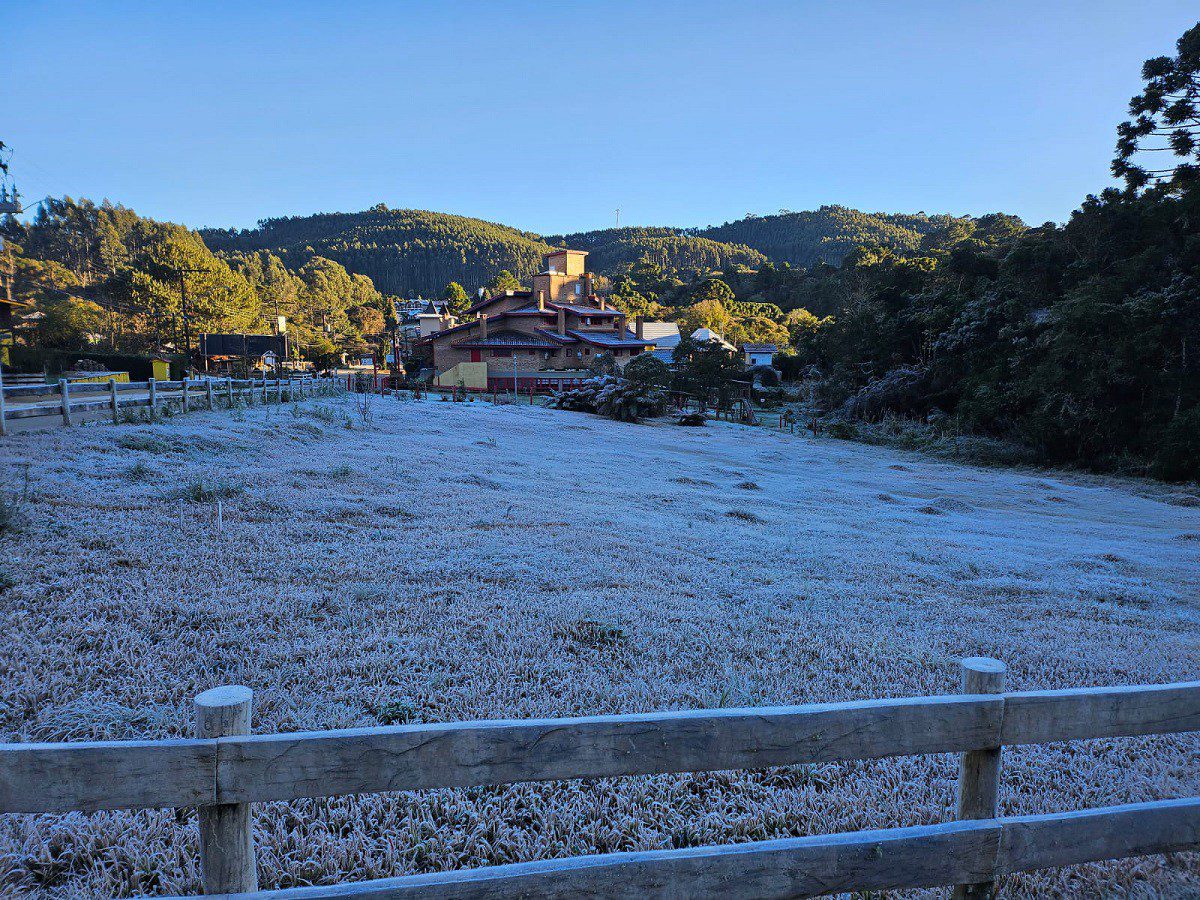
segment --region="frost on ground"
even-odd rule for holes
[[[1135,482],[962,467],[881,449],[720,424],[701,429],[619,424],[580,414],[507,406],[376,400],[373,427],[362,429],[350,399],[227,413],[201,413],[155,426],[98,426],[0,439],[5,473],[30,462],[36,490],[22,531],[0,537],[0,737],[18,742],[187,736],[192,696],[215,685],[240,682],[256,690],[255,731],[827,701],[953,692],[959,656],[990,655],[1008,662],[1012,690],[1192,680],[1200,671],[1200,507],[1188,493]],[[667,848],[945,821],[953,817],[956,759],[939,756],[755,771],[369,796],[257,806],[255,826],[263,887],[292,886],[621,850]],[[194,810],[0,818],[0,894],[73,897],[199,892]],[[1065,743],[1005,751],[1002,813],[1037,813],[1200,794],[1194,736]],[[1005,895],[1194,895],[1200,891],[1199,855],[1179,854],[1014,877]],[[213,533],[216,499],[224,504],[224,534]]]

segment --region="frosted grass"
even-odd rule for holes
[[[959,656],[992,655],[1008,662],[1012,689],[1172,681],[1199,677],[1200,512],[1191,493],[1142,482],[965,467],[887,450],[715,423],[704,429],[618,424],[585,415],[509,406],[378,400],[367,431],[347,400],[250,409],[239,419],[201,412],[157,426],[97,426],[0,439],[5,471],[31,462],[37,491],[24,531],[0,540],[0,707],[2,738],[17,741],[186,736],[192,696],[221,683],[255,688],[255,731],[843,700],[952,692]],[[258,806],[255,825],[263,887],[319,884],[589,853],[678,847],[945,821],[953,816],[956,759],[939,756],[757,771],[366,796]],[[7,896],[102,897],[199,892],[195,813],[187,810],[0,818],[0,892]],[[1200,794],[1196,737],[1091,741],[1006,751],[1002,813],[1035,813]],[[1005,885],[1005,896],[1185,896],[1200,893],[1200,859],[1193,853],[1021,875]],[[189,484],[224,485],[224,535],[214,535],[213,504],[186,500]]]

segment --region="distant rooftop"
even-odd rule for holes
[[[647,340],[652,340],[660,348],[676,346],[681,338],[678,324],[673,322],[646,321],[642,323],[643,335]]]
[[[524,349],[555,349],[558,345],[553,341],[540,334],[532,334],[507,330],[489,334],[488,338],[467,338],[460,341],[454,342],[453,346],[461,348],[478,349],[501,349],[505,348]]]

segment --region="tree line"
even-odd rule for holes
[[[21,339],[49,348],[110,350],[138,353],[183,350],[190,334],[194,350],[199,333],[269,333],[283,315],[292,345],[310,359],[327,362],[339,350],[363,344],[382,331],[391,306],[367,276],[349,273],[341,264],[314,255],[293,271],[278,257],[266,252],[215,255],[197,234],[181,226],[145,218],[120,205],[62,198],[46,201],[29,224],[8,215],[0,224],[14,299],[32,314]]]

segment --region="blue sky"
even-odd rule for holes
[[[1141,61],[1173,52],[1175,39],[1200,16],[1195,2],[706,2],[311,2],[95,3],[25,1],[5,10],[5,72],[0,90],[0,140],[13,146],[12,172],[27,200],[49,194],[111,198],[148,215],[196,226],[250,226],[260,217],[362,209],[377,203],[474,215],[546,234],[610,226],[620,206],[622,224],[712,225],[745,215],[837,203],[873,211],[1013,212],[1034,223],[1065,219],[1085,195],[1108,185],[1115,126],[1140,84]]]

